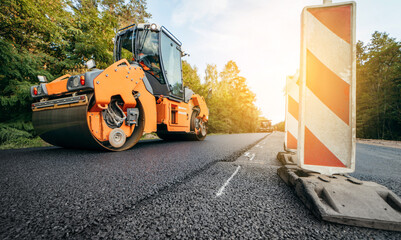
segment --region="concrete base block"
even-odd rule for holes
[[[358,180],[347,175],[336,175],[328,176],[313,172],[303,170],[295,166],[284,166],[278,169],[278,175],[282,178],[285,183],[294,188],[298,196],[311,211],[319,218],[327,221],[350,225],[372,228],[396,231],[401,231],[401,199],[387,188],[379,184],[372,182]]]
[[[277,159],[284,165],[297,165],[297,157],[296,153],[288,152],[279,152],[277,155]]]

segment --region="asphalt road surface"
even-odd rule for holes
[[[305,207],[292,190],[283,183],[276,173],[280,163],[275,159],[277,152],[282,151],[283,133],[272,134],[245,134],[208,136],[204,142],[166,142],[157,140],[145,141],[128,151],[115,153],[71,150],[53,147],[0,151],[0,239],[43,238],[47,239],[64,238],[80,239],[94,238],[133,239],[142,238],[146,239],[169,238],[179,239],[208,238],[284,238],[299,239],[312,238],[353,239],[357,238],[390,239],[401,239],[401,233],[348,226],[320,221]],[[386,186],[401,197],[401,149],[397,149],[357,144],[357,171],[352,175],[360,179],[375,181]]]

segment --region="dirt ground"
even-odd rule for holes
[[[391,147],[396,148],[400,148],[401,150],[401,141],[392,141],[388,140],[372,139],[357,139],[357,143],[368,144],[380,146]]]

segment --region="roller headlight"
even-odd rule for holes
[[[73,76],[72,85],[74,87],[78,87],[79,85],[79,80],[80,82],[79,77],[80,76]]]

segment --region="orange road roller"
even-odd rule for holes
[[[94,60],[89,60],[86,64],[89,71],[82,74],[72,76],[67,74],[48,83],[44,76],[38,76],[40,84],[31,87],[31,94],[34,100],[32,107],[33,112],[32,117],[34,128],[43,140],[51,144],[68,148],[97,149],[104,149],[112,151],[122,151],[133,147],[139,140],[144,133],[156,133],[163,140],[202,140],[206,138],[209,112],[204,98],[183,85],[181,57],[185,55],[181,49],[181,42],[164,27],[154,24],[139,24],[129,26],[118,31],[114,40],[114,64],[103,70],[97,69]]]

